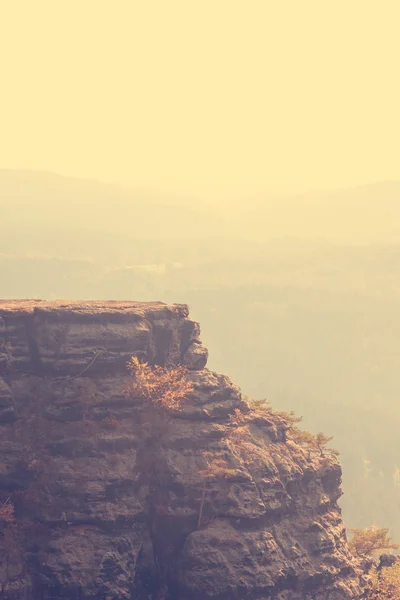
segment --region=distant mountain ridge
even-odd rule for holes
[[[335,190],[314,191],[290,196],[256,198],[252,197],[225,199],[215,206],[191,196],[165,194],[146,190],[134,190],[122,185],[69,177],[51,173],[21,170],[0,170],[0,206],[3,229],[58,230],[68,236],[68,228],[122,235],[137,239],[178,240],[236,238],[258,241],[279,241],[286,243],[322,242],[355,244],[360,243],[392,243],[400,240],[400,181],[380,182]]]
[[[159,194],[140,191],[136,192],[125,187],[96,181],[76,179],[53,174],[24,171],[0,170],[0,205],[3,227],[24,227],[45,229],[54,227],[67,230],[69,227],[129,235],[139,238],[178,239],[215,236],[223,234],[224,225],[222,220],[211,213],[203,211],[196,200],[188,199],[187,206],[181,205],[185,200],[168,199]]]

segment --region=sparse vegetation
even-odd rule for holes
[[[314,434],[308,431],[300,429],[296,427],[292,427],[289,432],[289,437],[296,443],[306,449],[310,458],[314,455],[318,455],[322,457],[327,455],[336,456],[339,454],[337,450],[327,447],[327,445],[333,438],[321,433]]]
[[[264,460],[263,451],[268,449],[268,453],[271,454],[271,448],[277,447],[274,443],[265,445],[265,440],[254,436],[251,429],[251,424],[255,417],[269,417],[273,420],[277,418],[282,421],[287,433],[287,437],[307,450],[310,458],[315,455],[326,458],[339,454],[336,450],[325,447],[333,439],[320,432],[315,435],[307,431],[300,430],[296,425],[301,421],[301,417],[297,417],[293,412],[274,411],[266,400],[250,400],[246,398],[250,411],[244,412],[237,408],[229,417],[229,426],[226,431],[224,438],[232,454],[240,465],[245,465],[248,470],[252,464]],[[198,518],[198,528],[204,522],[203,514],[208,482],[214,477],[225,477],[236,472],[228,467],[226,460],[217,458],[212,453],[209,452],[202,454],[207,466],[200,474],[204,478]]]
[[[321,432],[314,434],[306,430],[301,429],[296,425],[302,421],[302,417],[296,416],[294,412],[277,411],[271,408],[270,404],[265,400],[250,400],[249,404],[254,414],[275,416],[281,419],[286,423],[287,429],[287,438],[302,446],[307,452],[310,459],[314,455],[318,455],[322,457],[327,456],[338,456],[339,452],[332,448],[326,446],[334,438],[327,436]]]
[[[375,568],[371,576],[369,587],[366,597],[366,600],[400,600],[400,562],[396,562],[394,565],[381,568],[383,569]]]
[[[250,399],[245,397],[253,414],[257,416],[266,416],[270,415],[280,419],[286,424],[288,428],[293,426],[293,425],[302,421],[302,417],[298,417],[293,411],[288,412],[284,411],[279,411],[272,408],[270,402],[265,399]]]

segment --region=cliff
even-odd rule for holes
[[[1,523],[0,597],[5,600],[82,599],[258,600],[347,599],[360,597],[359,573],[347,547],[345,531],[337,501],[340,496],[341,467],[334,456],[309,456],[303,447],[288,439],[286,418],[276,413],[251,410],[229,378],[206,369],[207,351],[200,343],[198,324],[189,319],[187,306],[157,303],[0,301],[0,499],[2,506],[15,505],[15,521]],[[161,366],[171,357],[187,366],[194,390],[181,410],[166,411],[155,444],[143,401],[122,393],[129,376],[125,365],[132,355]],[[246,433],[230,438],[236,409],[246,417]],[[219,467],[206,480],[205,455]],[[149,456],[157,449],[155,465],[150,468]]]

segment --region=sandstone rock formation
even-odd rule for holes
[[[206,369],[207,353],[199,341],[199,326],[188,318],[187,306],[157,303],[0,301],[0,502],[15,505],[15,522],[0,524],[0,597],[5,600],[79,599],[148,600],[247,600],[354,599],[360,596],[358,568],[347,547],[339,506],[341,470],[336,458],[308,456],[300,446],[287,439],[285,419],[278,414],[250,411],[238,388],[226,377]],[[154,432],[145,417],[143,401],[124,395],[121,390],[128,377],[126,362],[133,355],[162,366],[169,358],[186,364],[195,389],[181,411],[169,411],[158,434],[156,464],[150,468],[148,458]],[[250,433],[236,439],[228,436],[236,408],[246,415]],[[204,473],[206,453],[223,466],[221,473],[207,479]],[[204,500],[203,513],[199,524],[199,510]]]

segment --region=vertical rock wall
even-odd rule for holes
[[[187,306],[126,302],[82,303],[0,302],[0,501],[14,503],[16,520],[10,524],[0,520],[0,597],[8,600],[76,599],[203,600],[327,599],[334,600],[356,598],[360,595],[358,567],[349,554],[339,507],[341,469],[335,457],[309,457],[299,445],[287,440],[285,419],[279,415],[251,410],[229,378],[206,369],[207,352],[199,341],[199,326],[189,319]],[[181,411],[166,412],[155,437],[143,402],[121,393],[128,376],[125,363],[134,354],[154,365],[176,360],[186,365],[194,390]],[[246,416],[246,434],[231,424],[236,409]],[[222,468],[211,477],[205,478],[205,456]],[[231,432],[239,434],[235,444]]]

